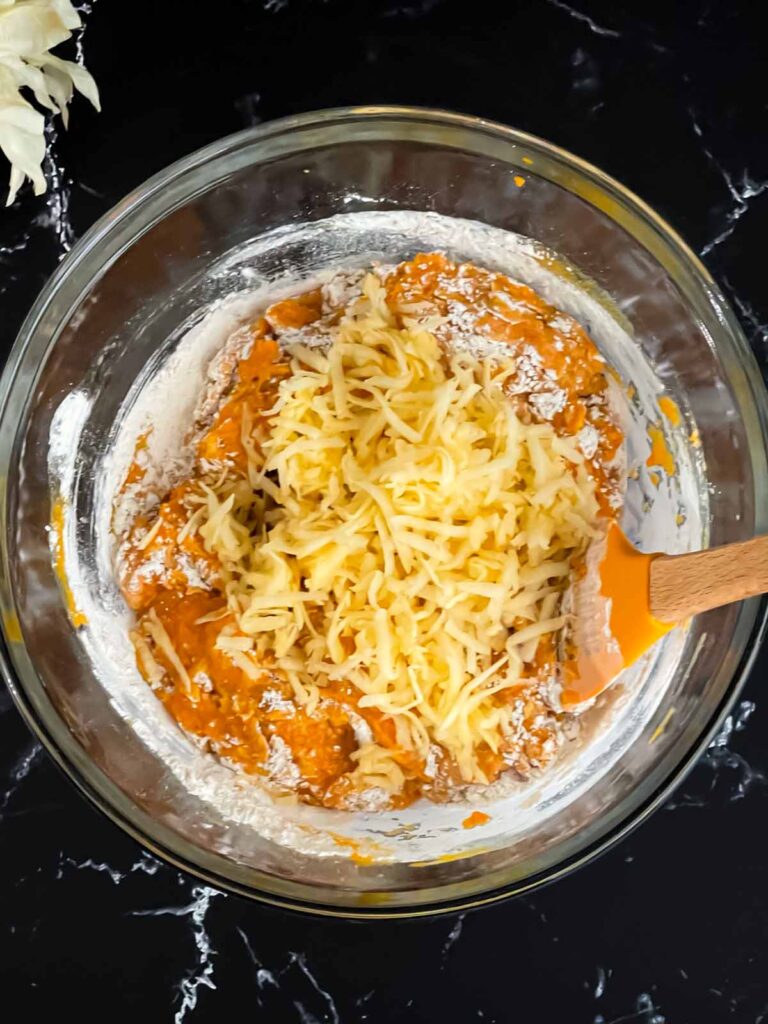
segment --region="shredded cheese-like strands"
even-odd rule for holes
[[[145,622],[145,629],[168,660],[188,691],[191,687],[191,681],[184,665],[174,647],[167,632],[158,617],[154,609],[150,609]]]
[[[482,747],[500,752],[514,732],[513,697],[523,688],[525,663],[532,661],[541,638],[561,628],[560,596],[574,564],[595,532],[598,509],[594,484],[574,439],[557,435],[550,423],[528,424],[518,418],[502,386],[514,371],[514,357],[491,365],[464,353],[446,354],[432,333],[413,320],[397,326],[380,280],[368,274],[361,297],[348,308],[327,352],[288,346],[292,373],[280,382],[268,439],[258,448],[246,443],[248,478],[226,478],[206,488],[192,525],[221,566],[224,593],[237,633],[219,640],[241,667],[267,663],[290,683],[298,701],[314,710],[326,685],[340,679],[357,688],[360,707],[376,709],[394,722],[398,746],[426,761],[435,742],[449,754],[464,782],[488,782],[477,754]],[[392,751],[370,741],[354,752],[356,783],[397,792],[405,776]]]

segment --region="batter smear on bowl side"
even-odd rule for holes
[[[338,273],[320,287],[274,303],[221,355],[217,388],[203,398],[189,436],[196,453],[193,472],[132,524],[119,543],[118,576],[122,593],[137,617],[132,636],[140,672],[176,721],[220,758],[264,779],[275,791],[330,808],[375,810],[405,806],[422,795],[437,802],[461,797],[469,786],[488,785],[508,770],[524,778],[553,762],[574,708],[564,705],[563,666],[568,660],[563,596],[591,541],[621,512],[623,437],[609,403],[609,369],[582,327],[528,288],[499,274],[431,252],[396,266]],[[140,442],[123,488],[141,488],[147,457]]]

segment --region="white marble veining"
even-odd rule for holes
[[[603,966],[599,965],[596,968],[596,972],[597,978],[594,989],[593,994],[595,1000],[601,999],[604,994],[607,980],[610,976],[610,969],[606,970]]]
[[[768,339],[768,322],[762,322],[751,303],[738,294],[727,276],[723,275],[721,279],[728,291],[730,298],[736,307],[741,319],[746,326],[749,339],[753,344],[765,344]]]
[[[81,19],[81,26],[73,32],[75,48],[76,60],[81,66],[84,65],[84,38],[88,23],[88,18],[93,12],[97,0],[81,0],[80,4],[75,4],[76,9],[80,15]]]
[[[224,895],[208,886],[195,885],[192,890],[190,903],[180,907],[165,907],[135,911],[133,916],[149,916],[154,917],[168,915],[190,919],[197,960],[178,984],[180,1003],[174,1014],[174,1024],[181,1024],[198,1004],[199,990],[203,987],[213,990],[217,988],[214,978],[214,961],[217,951],[212,944],[207,927],[206,919],[213,900]]]
[[[328,991],[321,987],[309,967],[304,953],[290,953],[291,962],[296,965],[318,995],[327,1008],[327,1017],[332,1024],[342,1024],[334,999]],[[295,1001],[294,1005],[300,1012],[302,1024],[312,1024],[317,1019],[305,1006],[301,1001]]]
[[[58,130],[50,119],[45,127],[46,151],[43,166],[48,186],[45,199],[48,215],[48,225],[55,237],[59,248],[59,259],[63,258],[71,249],[76,239],[70,216],[71,183],[57,153]]]
[[[462,934],[466,914],[462,913],[457,916],[453,925],[442,947],[442,953],[443,967],[446,966],[445,962],[448,954],[460,938]]]
[[[90,858],[80,861],[60,853],[56,877],[59,881],[64,878],[68,869],[80,870],[88,870],[106,874],[114,884],[119,885],[132,874],[141,873],[152,876],[156,874],[163,865],[149,854],[145,853],[124,872],[105,862],[100,862]]]
[[[591,32],[597,35],[605,37],[616,38],[620,38],[622,34],[618,29],[609,28],[597,23],[594,19],[582,11],[577,9],[572,6],[565,3],[561,0],[547,0],[551,5],[565,12],[574,19],[587,25]]]
[[[24,781],[30,774],[33,769],[42,759],[42,746],[34,740],[31,745],[16,761],[8,773],[8,782],[0,794],[0,823],[6,814],[10,803]]]
[[[675,796],[665,806],[665,810],[676,810],[682,808],[702,808],[708,806],[717,788],[723,784],[727,803],[744,799],[754,787],[765,787],[768,783],[768,776],[764,770],[750,764],[742,754],[732,748],[736,734],[743,732],[756,708],[755,702],[743,699],[726,718],[720,730],[710,743],[697,768],[699,775],[705,767],[710,773],[703,790],[694,789],[691,782],[687,782]]]
[[[629,1024],[633,1022],[637,1024],[667,1024],[667,1019],[648,992],[642,992],[637,996],[633,1009],[615,1016],[608,1018],[601,1014],[595,1015],[593,1024]]]
[[[738,222],[748,211],[751,200],[763,194],[768,188],[768,181],[757,182],[752,179],[747,169],[741,169],[737,175],[728,170],[715,156],[709,147],[703,144],[704,133],[693,109],[688,107],[693,131],[702,142],[701,150],[720,174],[724,181],[732,203],[722,216],[722,227],[700,250],[700,256],[706,256],[732,235]]]
[[[235,929],[240,936],[245,947],[248,955],[256,970],[255,980],[259,989],[262,990],[267,986],[271,986],[274,988],[280,988],[274,974],[270,970],[266,969],[255,953],[248,937],[241,927]]]
[[[288,951],[286,962],[280,967],[268,969],[256,953],[251,941],[243,928],[237,925],[236,930],[256,971],[255,980],[259,994],[257,998],[260,1006],[265,1005],[262,996],[268,990],[274,998],[269,1005],[286,1007],[290,1005],[298,1016],[299,1024],[343,1024],[334,996],[318,981],[305,952]],[[296,985],[297,973],[307,982],[310,990],[308,996]],[[369,992],[357,1002],[361,1007],[374,992]],[[361,1013],[360,1020],[366,1016]]]

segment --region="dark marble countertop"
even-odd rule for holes
[[[690,1024],[768,1021],[768,858],[761,840],[768,810],[768,701],[761,694],[768,658],[763,652],[726,728],[667,806],[599,861],[531,896],[468,914],[431,920],[347,922],[285,914],[218,893],[154,860],[82,799],[47,759],[2,691],[0,697],[0,976],[8,1021],[74,1012],[80,1021],[217,1021],[224,1015],[278,1024],[410,1021]],[[49,128],[46,168],[52,188],[38,200],[25,188],[12,208],[0,212],[0,351],[4,356],[38,290],[77,237],[130,188],[177,158],[238,128],[294,112],[351,103],[402,103],[437,106],[489,117],[553,140],[607,170],[660,211],[698,251],[727,292],[765,371],[768,301],[761,254],[768,229],[765,51],[760,5],[726,0],[682,0],[664,5],[596,0],[491,3],[462,0],[224,0],[211,4],[81,2],[86,21],[80,44],[102,91],[102,115],[75,100],[69,132]]]

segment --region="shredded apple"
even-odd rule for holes
[[[333,808],[373,810],[406,805],[421,795],[440,801],[511,771],[523,777],[548,765],[561,745],[563,716],[555,681],[561,596],[601,520],[614,518],[622,502],[617,457],[623,438],[608,406],[606,366],[582,326],[506,276],[425,253],[391,270],[341,273],[318,288],[273,304],[251,328],[227,392],[196,444],[195,470],[148,513],[137,516],[120,545],[119,578],[124,597],[137,616],[133,638],[140,670],[174,719],[218,755],[305,801]],[[148,458],[143,436],[125,484],[141,488]],[[466,819],[469,828],[487,819],[481,814]]]

